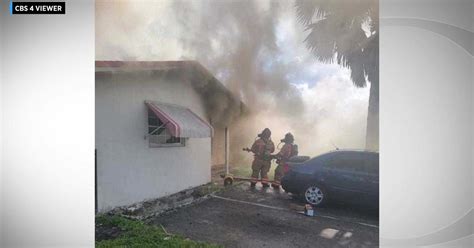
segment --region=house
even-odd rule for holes
[[[210,182],[211,178],[211,164],[225,163],[229,144],[225,142],[227,127],[244,112],[244,105],[225,88],[212,74],[196,61],[96,61],[95,113],[96,121],[96,211],[103,212],[118,207],[161,197]]]

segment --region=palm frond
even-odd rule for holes
[[[304,42],[312,54],[321,62],[332,62],[335,60],[339,64],[351,70],[351,78],[354,84],[358,87],[365,87],[367,83],[365,78],[372,79],[376,74],[378,78],[378,0],[296,0],[295,4],[298,21],[304,25],[306,29],[310,31]],[[362,27],[362,23],[369,23],[369,28],[372,36],[367,37]]]
[[[304,25],[308,25],[312,24],[314,18],[319,19],[323,19],[326,15],[330,13],[331,0],[295,0],[295,6],[297,15],[297,19],[300,23]]]
[[[297,0],[296,2],[295,0],[295,5],[297,16],[297,20],[304,25],[307,25],[311,23],[316,10],[316,6],[312,1],[302,0]]]
[[[379,40],[378,33],[376,33],[376,34],[372,36],[370,40],[368,42],[363,52],[364,52],[365,64],[366,64],[365,69],[368,79],[371,83],[372,84],[378,84],[379,80],[378,81],[379,73]]]
[[[331,31],[334,30],[331,25],[333,24],[329,19],[324,19],[310,26],[311,31],[306,38],[304,42],[305,42],[307,47],[314,55],[319,60],[323,62],[331,62],[333,58],[335,52],[336,46],[336,40]],[[325,34],[327,35],[320,35]]]
[[[362,51],[358,51],[348,56],[347,61],[348,66],[351,70],[351,78],[355,86],[360,87],[364,87],[366,86],[365,69],[365,65]]]

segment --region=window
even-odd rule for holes
[[[172,136],[169,132],[164,126],[168,123],[163,123],[153,112],[152,110],[148,108],[148,129],[149,147],[168,147],[185,146],[185,138],[176,137]]]
[[[340,170],[348,172],[365,172],[366,170],[365,165],[365,161],[362,157],[358,156],[352,156],[348,154],[342,154],[339,156],[335,156],[330,163],[329,169],[330,168]]]

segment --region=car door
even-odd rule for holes
[[[367,173],[364,167],[365,162],[363,157],[356,153],[346,152],[348,153],[342,153],[332,158],[326,167],[326,184],[330,189],[332,191],[336,192],[339,197],[355,197],[366,192]]]
[[[373,154],[369,154],[367,157],[366,167],[367,173],[367,180],[366,184],[367,190],[366,190],[368,195],[372,198],[378,198],[379,194],[379,156],[378,152]]]

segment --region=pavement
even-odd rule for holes
[[[312,217],[306,216],[300,213],[304,204],[297,200],[287,193],[269,188],[257,187],[253,189],[246,183],[239,183],[212,195],[209,199],[151,219],[150,223],[156,225],[162,225],[168,232],[181,235],[194,240],[209,242],[222,245],[226,247],[355,247],[378,247],[379,242],[378,211],[346,205],[329,205],[324,208],[315,208],[316,216]]]

